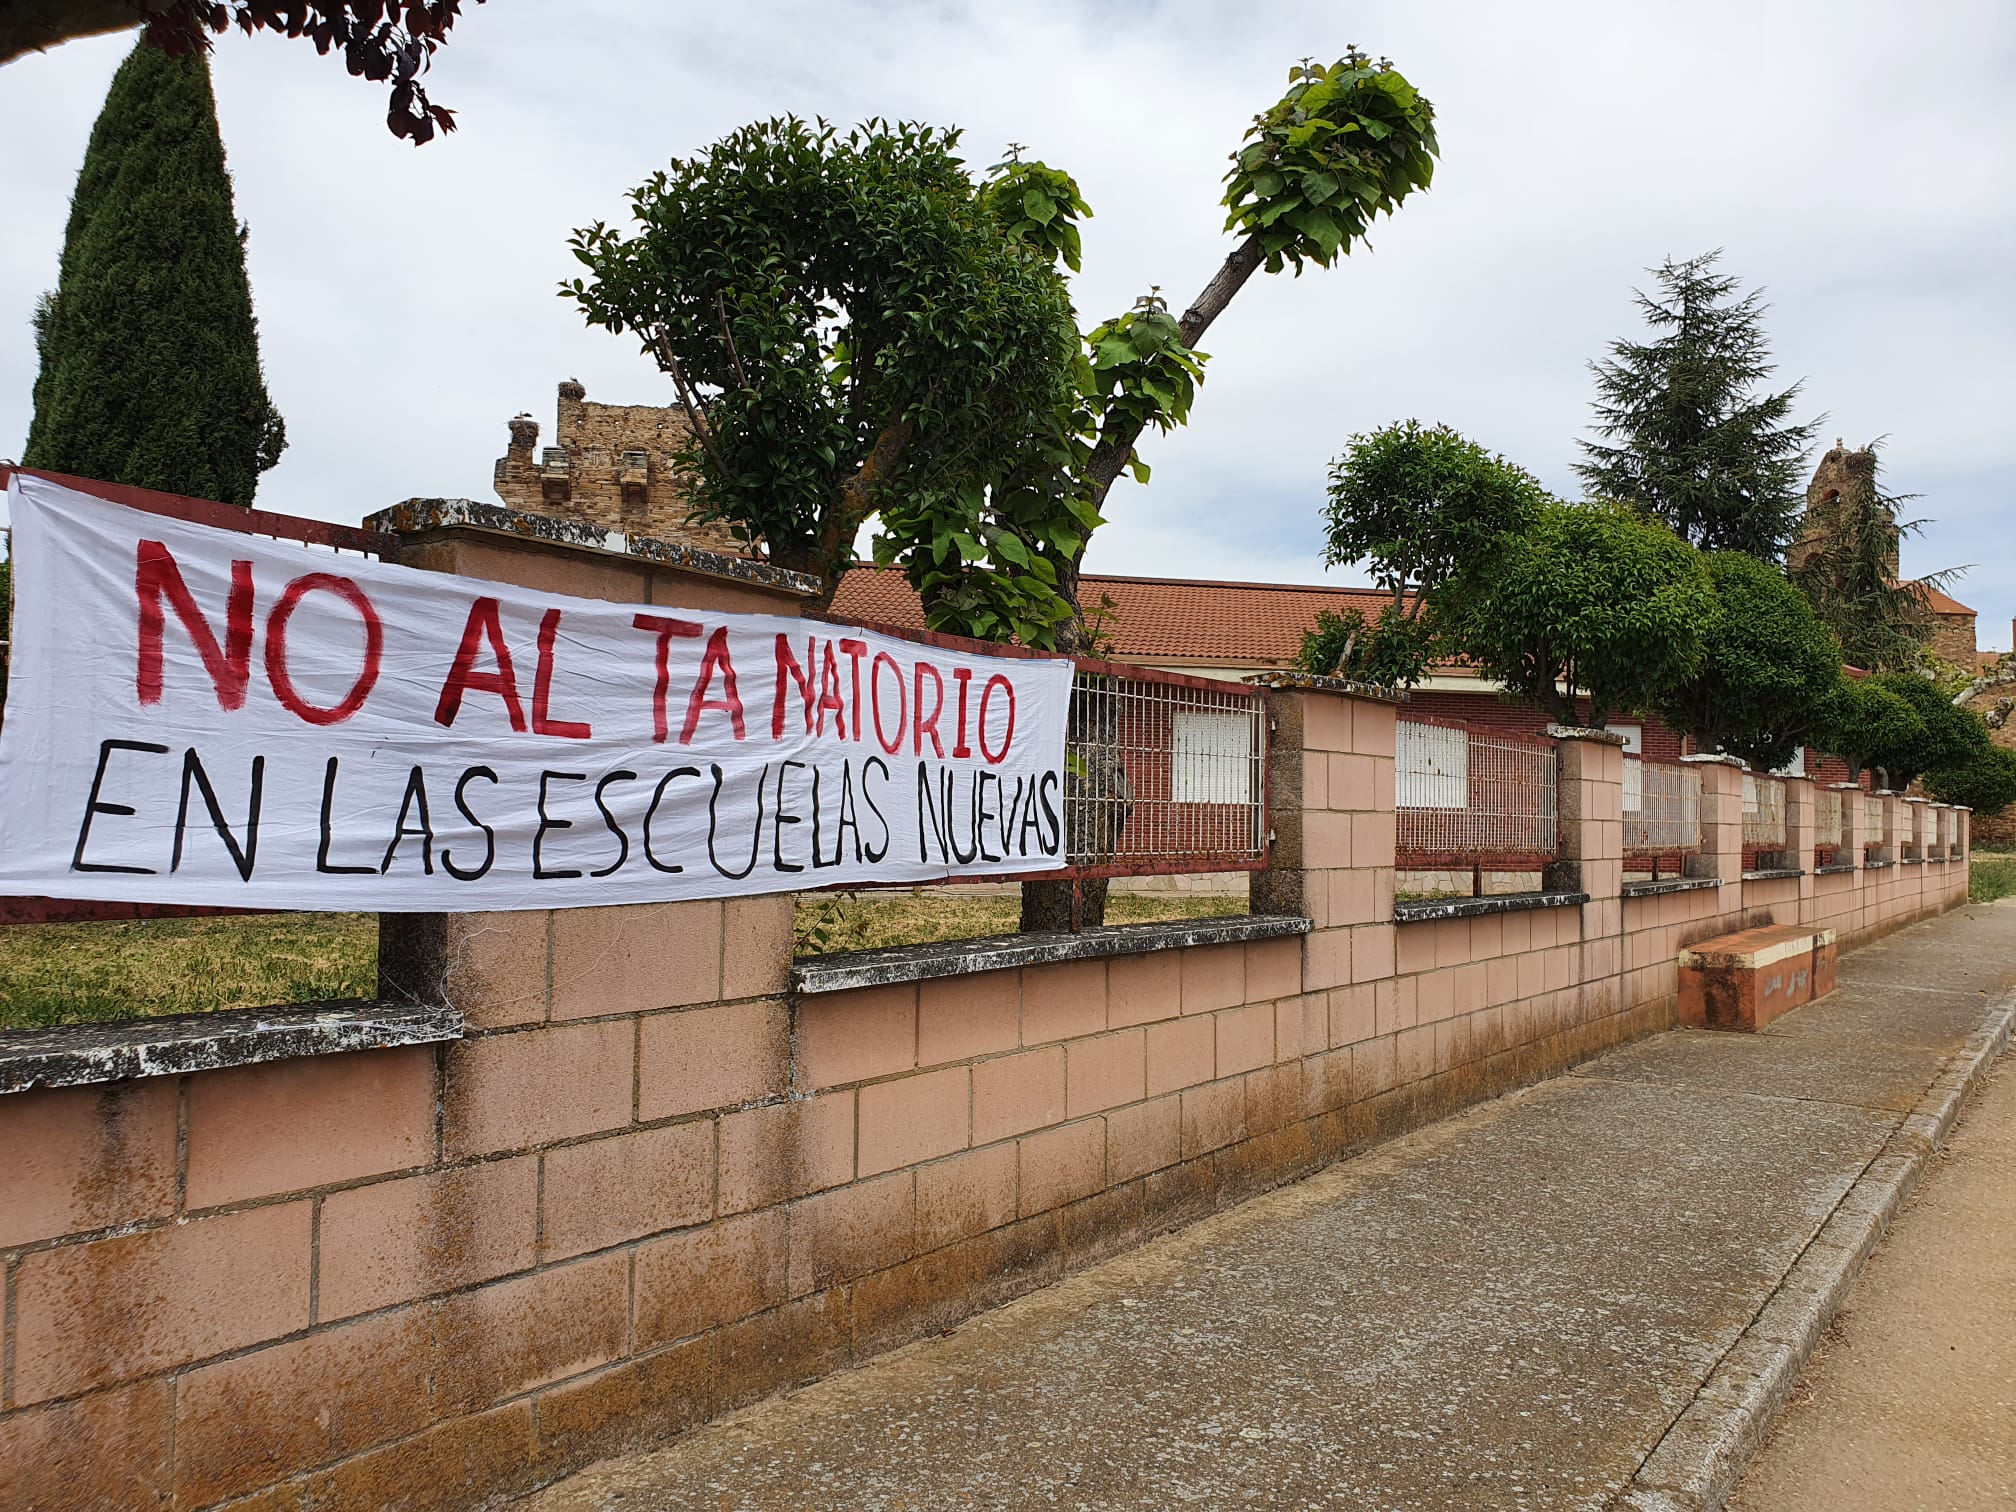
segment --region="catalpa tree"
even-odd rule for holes
[[[1194,344],[1255,271],[1327,266],[1363,239],[1370,222],[1431,180],[1436,149],[1430,106],[1391,65],[1353,51],[1335,64],[1294,67],[1287,94],[1256,120],[1226,179],[1227,226],[1240,241],[1180,318],[1156,293],[1080,335],[1063,280],[1080,266],[1079,221],[1092,213],[1067,172],[1014,155],[976,179],[955,156],[957,132],[872,121],[846,135],[789,118],[752,125],[657,175],[631,195],[636,229],[582,228],[572,243],[590,275],[562,287],[594,324],[635,335],[676,386],[692,420],[696,514],[727,523],[756,551],[821,579],[829,601],[863,524],[877,520],[876,557],[905,571],[935,629],[1075,650],[1089,639],[1076,592],[1080,566],[1107,492],[1125,471],[1146,481],[1138,440],[1186,422],[1206,360]]]
[[[1180,318],[1156,293],[1081,335],[1064,280],[1080,266],[1078,222],[1091,214],[1073,178],[1017,154],[975,179],[955,155],[957,132],[872,121],[848,134],[787,118],[752,125],[655,176],[631,195],[634,231],[596,224],[576,232],[572,249],[590,273],[563,286],[593,324],[632,334],[673,381],[691,421],[695,516],[727,523],[754,551],[818,578],[826,603],[853,562],[856,534],[873,519],[877,560],[903,570],[934,629],[1075,652],[1090,644],[1078,576],[1105,497],[1123,472],[1147,480],[1137,441],[1186,422],[1205,368],[1195,344],[1255,272],[1328,266],[1362,240],[1373,220],[1431,181],[1436,151],[1432,107],[1391,64],[1351,51],[1336,63],[1295,66],[1285,95],[1256,119],[1226,178],[1227,226],[1238,242]],[[1055,920],[1025,900],[1025,928]],[[1077,781],[1098,786],[1103,763],[1092,759]]]

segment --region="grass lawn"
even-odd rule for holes
[[[1015,894],[993,895],[950,894],[930,889],[911,892],[800,894],[796,914],[796,950],[801,956],[1016,932],[1021,902]],[[1248,906],[1244,896],[1215,894],[1115,895],[1109,897],[1105,921],[1114,924],[1245,914]]]
[[[367,914],[276,914],[0,928],[0,1030],[374,996],[377,989],[377,922]],[[1014,932],[1019,918],[1018,897],[925,891],[800,895],[796,918],[797,953],[815,954]],[[1239,895],[1113,896],[1106,917],[1114,924],[1243,913],[1247,902]]]
[[[2016,854],[1989,854],[1977,852],[1971,857],[1969,899],[1974,902],[1988,902],[2016,895]]]
[[[0,928],[0,1030],[377,995],[377,920],[366,914],[275,914]]]

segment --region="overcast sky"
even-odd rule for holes
[[[1932,523],[1903,549],[1907,571],[1972,563],[1954,592],[1980,611],[1981,645],[2007,649],[2016,601],[2016,428],[2016,7],[2004,0],[1885,3],[1689,0],[1338,4],[1135,0],[746,0],[728,7],[660,0],[471,4],[429,83],[463,129],[416,151],[384,131],[384,94],[300,42],[227,36],[214,56],[221,123],[244,220],[268,377],[292,444],[259,490],[262,507],[348,521],[411,495],[486,498],[511,414],[529,409],[551,435],[554,384],[571,374],[606,402],[670,402],[669,385],[626,339],[588,328],[552,290],[571,271],[569,229],[624,214],[626,192],[661,165],[763,115],[898,116],[963,127],[977,169],[1011,140],[1076,175],[1094,210],[1075,298],[1089,322],[1157,283],[1180,310],[1224,256],[1218,179],[1249,118],[1279,95],[1290,62],[1359,46],[1390,57],[1436,103],[1443,154],[1435,183],[1337,269],[1253,280],[1203,342],[1214,360],[1187,432],[1146,444],[1153,482],[1116,488],[1091,556],[1095,571],[1318,582],[1324,467],[1352,433],[1407,415],[1450,423],[1567,491],[1592,388],[1586,362],[1636,326],[1629,293],[1658,259],[1724,247],[1727,269],[1766,289],[1781,379],[1803,379],[1803,410],[1854,445],[1887,434],[1886,476]],[[67,204],[92,122],[130,36],[81,41],[0,67],[13,147],[1,164],[0,456],[19,453],[36,369],[29,314],[56,276]]]

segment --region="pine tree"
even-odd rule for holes
[[[1800,502],[1801,472],[1818,423],[1792,424],[1788,419],[1800,385],[1776,393],[1757,391],[1774,368],[1762,324],[1765,308],[1756,289],[1737,298],[1738,279],[1712,272],[1719,250],[1678,263],[1668,259],[1655,271],[1658,295],[1634,291],[1639,308],[1656,337],[1648,344],[1622,340],[1610,344],[1611,360],[1591,364],[1598,386],[1595,432],[1606,442],[1580,442],[1585,458],[1576,468],[1592,492],[1633,503],[1705,551],[1739,550],[1767,560],[1778,559],[1790,537]]]
[[[236,219],[206,60],[200,53],[174,58],[143,42],[116,74],[91,137],[72,203],[57,290],[40,301],[34,320],[40,365],[23,465],[249,506],[260,474],[274,465],[285,445],[284,423],[265,390],[244,250],[245,233]]]

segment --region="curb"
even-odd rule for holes
[[[1717,1512],[1733,1490],[1777,1417],[1827,1326],[1844,1302],[1864,1263],[1989,1067],[2009,1045],[2016,1026],[2016,993],[1999,999],[1837,1205],[1770,1297],[1609,1507],[1621,1512]]]

